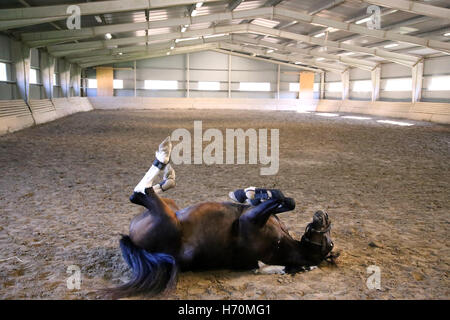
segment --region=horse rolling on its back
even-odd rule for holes
[[[300,242],[290,236],[287,229],[275,214],[293,210],[296,206],[293,199],[285,197],[281,191],[251,188],[238,190],[230,194],[235,202],[204,202],[180,210],[173,200],[161,197],[157,194],[175,186],[175,174],[169,163],[171,146],[168,138],[161,143],[152,166],[138,185],[130,198],[131,202],[144,206],[146,211],[131,220],[129,235],[121,236],[120,245],[124,259],[133,271],[133,277],[129,282],[107,291],[115,298],[141,293],[155,295],[175,286],[178,271],[224,268],[239,270],[257,269],[259,260],[268,265],[283,265],[287,272],[296,272],[305,267],[317,265],[325,259],[332,258],[331,252],[333,245],[330,236],[331,222],[326,212],[320,211],[316,212]],[[153,186],[153,181],[164,168],[164,181]]]

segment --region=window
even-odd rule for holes
[[[429,85],[428,88],[429,91],[449,91],[450,89],[450,76],[441,76],[437,77],[432,77]]]
[[[87,79],[88,81],[88,88],[91,89],[96,89],[97,87],[97,80],[95,79]]]
[[[328,92],[342,92],[343,89],[342,82],[332,82],[328,84]]]
[[[145,89],[154,90],[177,90],[178,88],[178,81],[155,80],[154,80],[145,80]]]
[[[30,75],[29,80],[30,84],[35,84],[39,83],[37,81],[37,70],[31,68],[30,71]]]
[[[314,92],[318,92],[320,88],[319,89],[320,84],[318,83],[314,83],[313,90]]]
[[[115,79],[113,81],[113,88],[116,89],[123,89],[123,80]]]
[[[270,83],[268,82],[240,82],[240,85],[239,90],[242,91],[270,91]]]
[[[299,83],[289,83],[289,91],[294,92],[299,92]]]
[[[220,82],[198,82],[198,90],[206,90],[219,91],[220,89]]]
[[[371,80],[362,80],[358,81],[354,81],[352,91],[357,92],[371,92],[372,90],[372,85]]]
[[[404,122],[395,121],[387,120],[377,120],[378,123],[383,123],[396,125],[403,126],[411,126],[415,124]]]
[[[53,76],[53,86],[58,86],[60,85],[59,80],[59,75],[58,73],[54,73]]]
[[[402,78],[398,79],[390,79],[386,80],[386,84],[384,90],[387,91],[411,91],[412,89],[412,79],[410,78]]]
[[[0,81],[5,81],[9,80],[7,78],[7,73],[6,64],[4,63],[0,63]]]

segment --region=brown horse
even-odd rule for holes
[[[166,190],[165,186],[174,186],[174,169],[166,169],[165,180],[158,185],[150,187],[156,174],[169,162],[171,145],[166,140],[160,146],[155,162],[130,198],[131,202],[144,206],[147,210],[134,218],[131,222],[129,235],[121,238],[120,245],[124,259],[133,271],[134,276],[129,282],[110,291],[115,298],[140,293],[155,295],[175,286],[178,270],[203,270],[219,268],[223,269],[246,270],[258,268],[258,260],[269,265],[284,265],[286,272],[296,272],[305,267],[318,265],[322,261],[330,257],[333,244],[330,238],[331,223],[327,213],[320,211],[316,212],[300,242],[292,238],[276,214],[294,209],[295,203],[292,198],[287,198],[278,190],[257,189],[264,195],[258,203],[206,202],[194,205],[180,210],[173,200],[159,197],[157,193]]]

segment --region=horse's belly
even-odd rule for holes
[[[181,268],[187,270],[221,268],[229,268],[232,263],[237,233],[234,229],[240,213],[235,207],[231,207],[225,204],[217,203],[205,203],[187,209],[177,213],[182,229],[182,242],[178,259]]]

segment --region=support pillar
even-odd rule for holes
[[[280,97],[280,72],[281,74],[280,70],[281,68],[279,64],[277,66],[277,98],[279,101]]]
[[[412,103],[415,103],[420,101],[421,100],[422,92],[423,78],[424,64],[423,60],[422,60],[412,67]]]
[[[25,102],[29,102],[30,89],[30,85],[29,81],[31,64],[31,49],[21,43],[16,41],[11,41],[12,45],[11,47],[13,63],[16,77],[16,81],[18,89],[20,96]]]
[[[320,99],[324,99],[325,97],[325,72],[322,72],[320,75]]]
[[[71,86],[73,87],[74,91],[74,96],[78,97],[80,96],[80,92],[81,72],[81,68],[77,65],[72,65],[71,70]]]
[[[341,73],[342,91],[342,100],[346,100],[349,98],[350,82],[349,80],[350,76],[349,71],[348,69]]]
[[[371,97],[371,101],[374,102],[378,100],[379,100],[380,94],[381,73],[381,68],[382,67],[378,66],[376,68],[371,71],[371,89],[372,89],[371,93],[372,93]]]
[[[53,78],[54,70],[55,58],[46,52],[41,52],[40,57],[40,62],[42,78],[45,94],[47,99],[53,99],[54,96],[53,91],[53,85],[54,87]]]
[[[186,97],[189,98],[190,96],[190,55],[188,52],[186,55]]]
[[[231,66],[232,68],[231,63],[231,55],[228,55],[228,98],[231,98]]]
[[[136,64],[136,60],[134,60],[134,70],[133,68],[134,74],[134,97],[137,97],[137,75]]]
[[[70,64],[68,61],[64,60],[60,60],[60,69],[59,67],[60,73],[60,80],[61,84],[62,96],[68,98],[69,96],[70,76]]]

